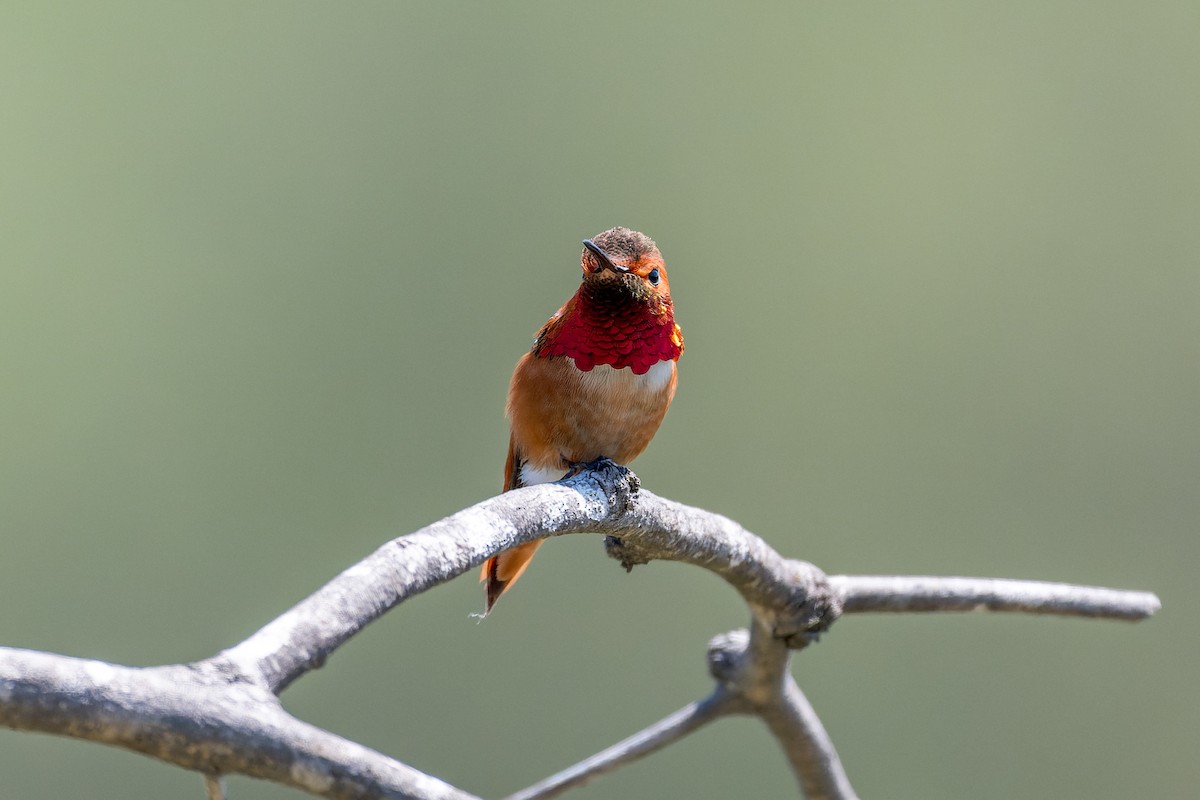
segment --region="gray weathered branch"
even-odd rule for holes
[[[745,711],[741,699],[719,686],[711,695],[700,701],[694,702],[634,735],[554,775],[509,796],[506,800],[545,800],[582,785],[594,778],[649,755],[673,743],[722,716]]]
[[[204,781],[206,800],[225,800],[225,791],[223,779],[221,777],[210,774],[204,774]]]
[[[791,651],[757,622],[750,631],[736,630],[713,638],[708,649],[709,671],[718,684],[712,694],[607,749],[508,797],[507,800],[546,800],[665,747],[719,717],[734,714],[759,715],[778,740],[808,800],[852,800],[856,797],[827,733],[787,669]]]
[[[648,491],[639,491],[633,474],[614,466],[582,473],[566,481],[521,489],[496,496],[383,546],[330,581],[318,591],[238,645],[221,654],[248,674],[261,675],[276,692],[307,671],[321,665],[331,652],[366,625],[406,599],[475,568],[492,555],[522,543],[568,533],[597,532],[621,537],[617,552],[628,566],[660,558],[696,564],[719,574],[738,591],[779,637],[802,643],[805,633],[830,623],[839,613],[836,596],[823,584],[823,574],[810,564],[785,559],[758,537],[723,516],[656,497]]]
[[[748,711],[762,719],[779,743],[806,798],[810,800],[853,800],[857,798],[829,736],[792,676],[789,668],[791,651],[755,619],[749,631],[738,630],[714,638],[709,647],[709,670],[722,687],[744,701]]]
[[[0,724],[10,728],[63,735],[124,747],[204,774],[211,794],[212,776],[233,773],[260,778],[329,798],[373,797],[415,800],[478,800],[469,794],[374,751],[290,716],[267,689],[220,668],[215,662],[140,668],[24,650],[0,648]]]
[[[267,779],[321,796],[467,800],[471,795],[392,759],[289,716],[276,695],[369,623],[408,598],[474,568],[496,553],[535,539],[583,531],[609,534],[608,552],[628,568],[655,559],[685,561],[717,573],[740,593],[752,612],[751,632],[715,639],[709,660],[719,684],[713,696],[516,797],[543,797],[664,746],[723,713],[752,713],[761,717],[780,742],[806,795],[813,798],[854,798],[833,746],[787,669],[791,649],[802,647],[846,611],[928,611],[981,609],[1141,619],[1158,609],[1157,597],[1144,593],[1019,581],[953,578],[885,578],[825,575],[813,565],[783,558],[763,541],[728,518],[639,492],[635,476],[609,464],[558,483],[518,490],[492,498],[379,548],[240,644],[195,664],[139,668],[0,647],[0,725],[119,745],[204,774],[209,795],[219,791],[218,776],[233,773]]]
[[[905,612],[1000,611],[1102,618],[1136,621],[1152,616],[1161,606],[1155,594],[1076,585],[1004,579],[914,576],[830,576],[828,582],[840,599],[846,613],[869,612]]]

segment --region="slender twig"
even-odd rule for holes
[[[807,800],[853,800],[857,797],[831,739],[812,706],[790,674],[786,678],[778,701],[760,709],[760,715],[779,743],[789,761]]]
[[[845,613],[874,612],[929,612],[1000,611],[1116,619],[1134,621],[1147,618],[1159,610],[1161,605],[1157,597],[1151,593],[1047,582],[983,578],[909,576],[837,576],[828,576],[828,583],[841,597]]]
[[[220,776],[212,774],[204,774],[204,780],[206,795],[206,800],[226,800],[224,784],[223,780]]]
[[[509,796],[506,800],[543,800],[557,796],[569,789],[581,786],[594,778],[649,755],[671,744],[721,716],[745,710],[738,698],[720,687],[707,698],[690,704],[671,715],[622,741],[560,772]]]

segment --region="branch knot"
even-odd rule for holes
[[[744,660],[751,634],[745,629],[736,629],[714,636],[709,642],[707,652],[707,661],[710,674],[716,681],[727,686],[733,684]]]
[[[634,509],[641,484],[636,474],[626,466],[617,464],[609,458],[601,457],[585,464],[575,465],[566,480],[579,476],[590,479],[603,494],[611,510],[611,517],[623,516]]]
[[[771,620],[770,628],[773,636],[781,640],[790,649],[801,649],[818,640],[821,633],[829,629],[843,612],[843,603],[841,594],[831,586],[827,575],[813,564],[798,560],[785,560],[785,570],[793,589],[792,595],[780,607],[759,609],[764,617]]]

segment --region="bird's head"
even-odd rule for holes
[[[621,227],[615,227],[583,241],[584,248],[581,255],[584,285],[600,294],[619,293],[652,306],[659,306],[670,301],[668,278],[662,255],[654,241],[643,233]]]

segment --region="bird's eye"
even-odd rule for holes
[[[660,274],[658,269],[652,269],[648,275],[647,278],[651,284],[657,286],[660,281]]]

